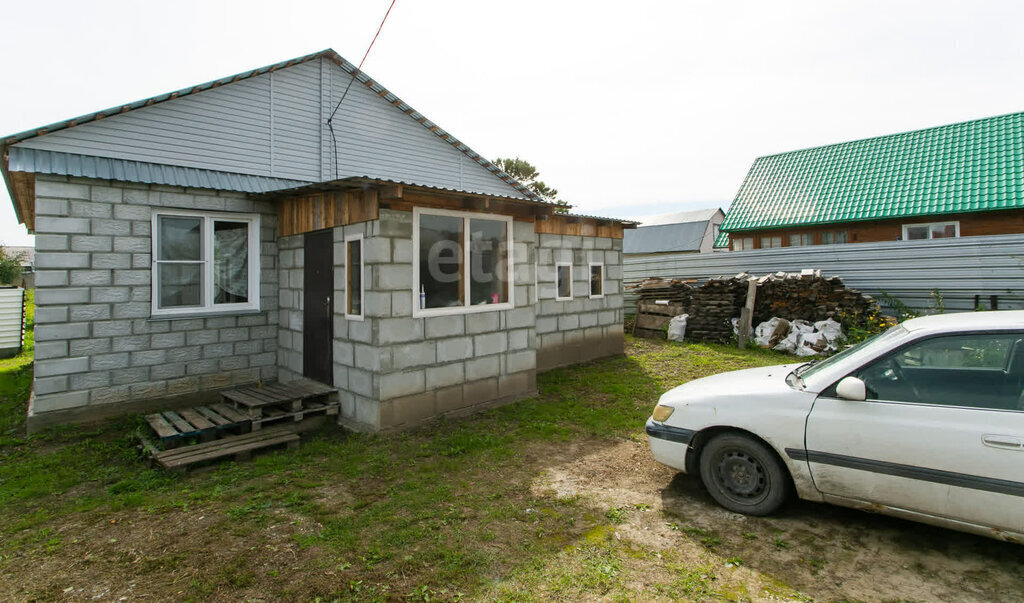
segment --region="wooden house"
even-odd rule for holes
[[[742,185],[723,223],[716,246],[732,250],[962,237],[1024,233],[1024,113],[1017,113],[757,158]]]

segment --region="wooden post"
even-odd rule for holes
[[[756,277],[750,277],[748,280],[748,286],[744,308],[741,309],[740,320],[738,326],[738,349],[744,349],[751,332],[752,324],[752,315],[754,308],[758,283]]]

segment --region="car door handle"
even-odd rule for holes
[[[1011,436],[990,434],[982,436],[982,440],[985,445],[998,448],[1013,449],[1022,449],[1022,438]]]

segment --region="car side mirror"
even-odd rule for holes
[[[866,400],[867,396],[866,386],[863,380],[852,376],[848,376],[841,380],[837,385],[836,390],[837,396],[841,399],[855,401],[862,401]]]

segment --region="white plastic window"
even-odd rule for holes
[[[510,251],[512,246],[512,218],[508,216],[418,208],[414,208],[413,250],[414,316],[474,312],[510,309],[514,307],[512,281],[513,258]]]
[[[203,214],[179,212],[160,212],[154,214],[152,228],[152,293],[151,312],[153,316],[239,312],[259,310],[259,216],[248,214]]]

